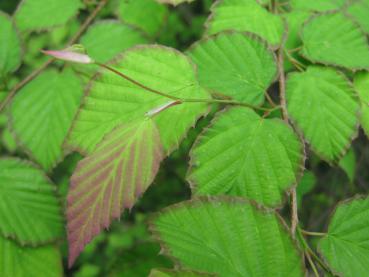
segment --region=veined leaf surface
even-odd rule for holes
[[[38,245],[60,238],[63,234],[64,228],[64,224],[59,201],[55,193],[56,189],[47,178],[42,171],[28,162],[20,160],[16,158],[4,158],[0,160],[0,231],[1,235],[14,238],[19,244]]]
[[[159,168],[160,163],[164,156],[160,139],[159,133],[152,119],[142,119],[141,121],[119,126],[106,136],[103,140],[91,154],[78,163],[77,167],[71,178],[71,184],[68,196],[67,216],[68,220],[69,265],[71,265],[87,243],[103,229],[108,227],[113,219],[120,217],[122,211],[133,206],[138,197],[143,193],[152,182]]]
[[[313,67],[308,68],[305,72],[290,74],[287,83],[286,93],[287,101],[287,108],[290,117],[299,130],[303,133],[304,137],[310,144],[313,150],[324,159],[328,161],[338,161],[345,153],[357,131],[359,120],[359,107],[358,98],[349,81],[342,74],[331,68]]]
[[[288,233],[276,214],[272,212],[262,211],[244,200],[237,198],[215,197],[196,199],[178,204],[165,209],[156,216],[151,222],[151,230],[157,240],[161,243],[164,254],[172,258],[179,268],[191,269],[213,273],[219,276],[252,276],[269,277],[304,276],[302,261],[298,251]]]
[[[277,74],[276,62],[273,53],[264,42],[257,37],[236,32],[223,32],[213,36],[201,40],[192,46],[188,54],[198,66],[200,84],[217,93],[223,94],[239,101],[257,105],[262,104],[267,89],[275,79]]]
[[[294,131],[280,119],[266,119],[262,118],[249,108],[232,108],[218,115],[210,126],[201,135],[191,151],[191,161],[192,167],[189,172],[188,179],[195,195],[209,195],[228,194],[247,197],[268,206],[278,206],[282,204],[286,190],[297,184],[304,163],[304,147]]]

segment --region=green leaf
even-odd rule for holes
[[[278,47],[280,45],[284,31],[284,25],[281,17],[272,14],[254,0],[221,0],[215,2],[211,9],[212,13],[206,24],[208,34],[214,34],[224,30],[229,30],[244,31],[254,33],[261,37],[274,47]]]
[[[107,133],[120,124],[126,124],[141,118],[148,112],[169,102],[169,99],[146,90],[109,71],[103,71],[91,82],[89,90],[85,97],[84,102],[76,118],[67,142],[71,148],[76,149],[84,153],[90,153]],[[196,78],[194,67],[184,55],[172,49],[159,46],[140,46],[127,51],[112,66],[119,71],[147,86],[174,96],[182,98],[199,98],[204,99],[209,97],[206,91],[200,87]],[[188,129],[195,124],[196,120],[207,112],[207,105],[203,103],[184,103],[173,107],[155,116],[155,120],[158,126],[165,151],[169,153],[178,146],[180,141],[185,135]]]
[[[133,25],[139,28],[145,32],[150,36],[156,36],[160,30],[163,26],[168,13],[166,6],[158,3],[154,0],[119,0],[119,6],[118,15],[123,22]]]
[[[24,0],[19,4],[14,16],[16,24],[21,31],[36,31],[48,29],[56,26],[60,26],[68,22],[68,20],[77,15],[78,9],[82,7],[81,1],[77,0],[62,0],[64,1],[56,0]]]
[[[351,183],[353,183],[355,179],[356,167],[356,158],[354,150],[351,147],[350,149],[347,153],[339,162],[339,167],[345,172]]]
[[[70,70],[59,73],[50,70],[43,73],[18,92],[11,105],[11,128],[15,133],[21,145],[26,149],[30,156],[47,170],[52,169],[64,156],[62,145],[78,109],[83,93],[83,89],[80,81],[76,75]]]
[[[18,36],[17,31],[10,17],[0,11],[0,31],[1,29],[0,36],[0,81],[7,74],[15,71],[19,66],[21,62],[21,49],[20,40]]]
[[[357,134],[359,107],[357,96],[350,83],[345,76],[334,69],[314,66],[308,68],[306,72],[296,73],[290,74],[287,83],[286,93],[287,103],[287,107],[290,118],[298,129],[302,132],[306,141],[310,144],[313,151],[328,162],[337,161],[344,155],[352,140]]]
[[[302,43],[300,36],[300,32],[302,27],[304,23],[311,15],[311,13],[304,11],[294,11],[284,14],[283,15],[287,23],[288,27],[288,34],[287,39],[284,46],[287,51],[301,47]],[[290,60],[286,58],[284,64],[286,71],[293,69],[294,67]],[[299,57],[298,52],[288,53],[290,55],[299,62],[301,62]],[[287,53],[285,55],[287,58]]]
[[[159,269],[152,269],[150,273],[149,277],[198,277],[215,276],[209,274],[186,270],[177,270]]]
[[[107,135],[92,154],[79,162],[71,178],[71,184],[68,196],[67,216],[68,220],[69,265],[71,265],[87,243],[104,228],[108,228],[112,219],[119,218],[121,213],[125,209],[131,209],[139,196],[141,196],[152,182],[159,168],[160,163],[164,156],[158,130],[152,119],[141,119],[141,121],[120,126]]]
[[[369,1],[367,0],[358,0],[360,1],[356,1],[350,5],[347,9],[348,14],[354,18],[356,22],[358,22],[364,31],[368,34],[369,34],[369,22],[368,18],[369,10]]]
[[[300,207],[301,207],[303,198],[303,196],[311,191],[314,187],[316,182],[316,178],[314,174],[313,173],[309,171],[305,171],[303,176],[300,181],[297,187],[297,192],[296,190],[297,196],[297,202],[299,206]]]
[[[62,258],[59,251],[55,246],[45,246],[36,248],[26,247],[21,247],[13,241],[0,236],[0,259],[1,263],[0,270],[0,276],[9,277],[39,277],[43,276],[52,277],[63,277]],[[31,225],[26,227],[30,229]],[[34,224],[35,222],[30,223]]]
[[[180,203],[170,207],[159,213],[151,222],[151,231],[160,242],[164,253],[175,261],[180,268],[191,269],[213,273],[223,276],[258,276],[263,277],[274,276],[303,276],[302,261],[298,251],[280,219],[274,212],[261,210],[240,198],[233,198],[219,197],[217,198],[202,198]]]
[[[96,23],[89,28],[85,35],[83,35],[80,41],[86,49],[89,56],[100,62],[106,62],[110,60],[118,54],[131,47],[137,44],[143,44],[147,42],[147,39],[143,37],[142,33],[135,29],[129,26],[113,20],[104,20]]]
[[[348,277],[366,276],[368,272],[369,256],[369,198],[363,199],[354,199],[350,201],[346,201],[338,205],[329,225],[328,232],[326,236],[319,241],[319,250],[332,269],[343,276]]]
[[[301,0],[290,0],[290,4],[292,8],[292,9],[297,10],[309,11],[322,12],[335,10],[339,9],[343,7],[346,1],[347,0],[315,0],[311,1]]]
[[[201,85],[217,93],[229,96],[236,100],[256,105],[262,104],[264,100],[264,95],[267,89],[276,78],[277,72],[275,57],[273,53],[264,42],[254,36],[251,36],[236,32],[223,32],[213,36],[209,37],[202,40],[193,45],[189,51],[189,55],[198,66],[199,81]]]
[[[3,236],[15,238],[19,243],[23,244],[38,245],[53,240],[62,236],[64,230],[63,221],[60,205],[55,193],[55,188],[39,168],[37,168],[28,162],[13,158],[2,158],[0,161],[0,219],[0,232]]]
[[[302,34],[303,48],[301,52],[304,56],[311,61],[331,65],[335,65],[347,68],[352,70],[361,69],[369,69],[369,47],[367,39],[361,28],[348,18],[340,13],[329,13],[312,17],[302,30]]]
[[[282,204],[285,191],[297,183],[304,162],[303,145],[293,130],[280,119],[266,119],[262,118],[249,108],[234,108],[218,114],[212,125],[201,135],[191,152],[191,168],[188,176],[194,195],[228,194],[247,197],[268,206],[278,206]]]
[[[356,73],[354,80],[354,85],[357,92],[358,92],[361,104],[361,124],[364,131],[367,136],[369,137],[369,73],[367,72],[362,72],[357,74]]]

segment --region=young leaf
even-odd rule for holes
[[[350,149],[346,154],[339,162],[339,166],[346,174],[348,178],[351,183],[354,183],[356,170],[356,156],[354,151],[351,147]]]
[[[177,270],[159,269],[152,269],[149,276],[147,277],[210,277],[215,275],[210,274],[195,272],[196,271],[182,270]]]
[[[11,105],[11,128],[15,133],[21,145],[28,151],[30,156],[47,170],[51,169],[63,158],[64,154],[62,147],[63,142],[67,134],[76,113],[82,97],[83,91],[80,81],[76,75],[70,70],[59,73],[50,70],[43,73],[18,92]]]
[[[348,14],[354,18],[356,22],[358,22],[364,31],[368,34],[369,34],[369,22],[368,18],[369,10],[369,1],[367,0],[357,0],[359,1],[355,1],[350,5],[348,6],[347,10]]]
[[[45,30],[52,27],[59,26],[64,24],[78,13],[78,9],[82,7],[81,1],[77,0],[62,0],[64,1],[56,0],[24,0],[19,4],[14,17],[17,25],[21,31]]]
[[[291,119],[299,130],[303,133],[304,137],[310,144],[313,150],[324,159],[330,162],[339,160],[345,153],[357,131],[358,124],[359,106],[357,96],[350,83],[345,77],[334,69],[314,66],[308,68],[306,72],[290,74],[287,83],[286,93],[287,101],[287,108]]]
[[[277,71],[274,54],[265,43],[255,36],[248,35],[236,32],[223,32],[213,36],[203,39],[192,46],[188,54],[198,66],[199,81],[201,85],[215,92],[229,96],[236,100],[256,105],[262,104],[264,99],[264,95],[267,89],[276,77]]]
[[[154,0],[119,0],[119,6],[118,15],[123,22],[133,25],[139,28],[145,32],[150,36],[154,36],[158,34],[161,28],[164,24],[168,13],[166,6],[158,3]]]
[[[206,24],[208,34],[214,34],[226,30],[244,31],[254,33],[266,40],[271,46],[276,47],[280,45],[284,31],[284,25],[281,17],[272,14],[254,0],[220,0],[215,2],[211,9],[212,13]]]
[[[279,218],[274,212],[261,210],[241,198],[216,197],[214,198],[200,198],[178,204],[165,209],[154,218],[151,223],[151,230],[157,240],[161,243],[164,254],[172,258],[180,268],[186,268],[213,273],[219,276],[258,276],[262,277],[275,276],[304,276],[301,257],[293,242]]]
[[[147,40],[140,31],[136,30],[130,26],[113,20],[103,20],[92,25],[82,37],[80,41],[84,46],[91,57],[100,62],[106,62],[110,60],[118,54],[131,47],[137,44],[143,44],[147,42]]]
[[[147,188],[152,182],[159,168],[160,163],[164,156],[158,130],[152,119],[142,119],[141,121],[119,126],[106,136],[93,153],[79,162],[75,171],[71,178],[71,185],[68,195],[68,205],[67,209],[69,252],[69,265],[71,265],[87,243],[103,229],[108,227],[113,219],[118,218],[123,210],[132,208],[136,200]]]
[[[247,197],[268,206],[277,206],[282,204],[285,191],[297,183],[304,163],[304,148],[300,140],[290,127],[281,120],[277,119],[263,119],[253,111],[245,108],[233,108],[218,115],[211,126],[202,134],[192,150],[191,155],[191,167],[188,178],[194,194],[199,195],[228,194]]]
[[[323,12],[328,11],[337,10],[343,7],[346,1],[347,0],[315,0],[311,1],[301,0],[290,0],[290,4],[293,10],[301,10],[306,11]]]
[[[329,225],[328,232],[326,236],[319,241],[319,250],[330,266],[335,272],[347,277],[366,276],[368,272],[369,256],[369,198],[363,199],[354,199],[350,201],[346,201],[338,205]]]
[[[84,153],[90,153],[107,133],[120,124],[126,124],[141,118],[148,112],[165,104],[172,100],[144,89],[109,71],[104,70],[97,77],[92,80],[82,106],[76,118],[68,138],[67,145]],[[174,96],[182,98],[199,98],[204,99],[209,98],[207,92],[200,87],[196,78],[194,67],[185,56],[174,50],[159,46],[139,46],[126,51],[112,66],[116,70],[125,74],[144,85]],[[181,139],[200,116],[207,112],[207,105],[203,103],[183,103],[167,110],[154,117],[159,129],[162,143],[166,152],[170,153],[179,143]]]
[[[364,131],[367,136],[369,137],[369,73],[367,72],[363,72],[356,75],[355,76],[354,81],[354,85],[357,92],[358,92],[361,104],[361,124]]]
[[[20,40],[14,25],[9,17],[5,14],[0,11],[0,31],[1,29],[0,36],[0,81],[7,74],[15,71],[19,67],[21,60],[21,51]]]
[[[1,263],[0,270],[0,276],[9,277],[13,277],[30,276],[34,277],[38,276],[57,277],[63,276],[63,270],[61,260],[62,258],[58,249],[54,246],[45,246],[36,248],[26,247],[22,247],[13,241],[0,236],[0,259]],[[26,227],[30,228],[35,222]]]
[[[323,63],[324,64],[341,66],[352,70],[361,69],[369,69],[369,47],[367,38],[358,25],[357,25],[347,17],[340,13],[329,13],[312,17],[302,30],[302,34],[303,48],[301,52],[305,57],[313,62]]]
[[[62,236],[63,232],[63,220],[59,202],[55,193],[55,188],[40,169],[27,162],[14,158],[4,158],[0,160],[0,222],[0,233],[6,237],[11,237],[15,239],[21,244],[39,245]]]

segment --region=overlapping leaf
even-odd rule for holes
[[[347,10],[348,14],[354,18],[360,25],[364,31],[368,34],[369,34],[369,22],[368,18],[369,10],[369,1],[367,0],[356,0],[358,1],[353,1],[353,3],[349,6]]]
[[[154,0],[119,0],[119,7],[118,14],[122,21],[135,26],[141,29],[151,36],[154,36],[158,34],[162,26],[163,26],[168,12],[166,6],[160,4]]]
[[[110,60],[118,54],[131,47],[137,44],[143,44],[147,42],[147,39],[143,37],[142,33],[135,29],[130,26],[124,24],[117,21],[109,20],[103,20],[105,21],[100,21],[91,26],[86,33],[81,39],[80,41],[86,49],[89,56],[100,62],[106,62]]]
[[[309,143],[314,151],[327,161],[338,161],[345,154],[346,150],[351,143],[352,138],[356,135],[359,119],[358,120],[359,105],[357,97],[349,81],[341,74],[332,68],[314,67],[309,67],[306,72],[290,74],[287,83],[287,88],[286,92],[287,100],[287,107],[290,117]]]
[[[369,256],[369,198],[363,199],[356,199],[342,203],[337,207],[329,226],[327,235],[323,238],[321,240],[319,244],[319,250],[333,270],[343,276],[351,277],[362,276],[366,276],[368,272]]]
[[[62,236],[64,227],[60,204],[55,194],[55,188],[50,182],[40,169],[36,168],[27,162],[14,158],[4,158],[0,160],[0,222],[0,232],[3,236],[15,238],[21,244],[25,244],[38,245],[53,240]]]
[[[151,222],[151,230],[156,238],[160,241],[165,254],[173,258],[179,267],[214,273],[220,276],[260,276],[265,277],[274,276],[304,276],[302,265],[302,260],[290,237],[274,212],[261,211],[244,200],[233,198],[219,198],[202,198],[193,200],[175,205],[166,209],[157,215]]]
[[[221,0],[216,2],[212,7],[212,13],[207,22],[207,34],[214,34],[224,30],[231,30],[244,31],[254,33],[265,39],[267,41],[274,47],[279,46],[281,42],[284,31],[284,25],[281,17],[272,14],[254,0]]]
[[[310,171],[305,171],[303,176],[300,181],[297,187],[297,192],[296,190],[297,195],[297,199],[298,207],[300,208],[302,204],[302,202],[304,195],[310,192],[314,187],[316,183],[316,178],[314,174]]]
[[[369,136],[369,73],[365,72],[356,75],[354,81],[354,85],[357,92],[358,92],[361,104],[361,124],[363,129],[367,136]]]
[[[4,77],[8,73],[14,72],[19,66],[21,61],[21,51],[20,40],[14,25],[9,17],[5,14],[0,11],[0,31],[1,29],[0,38],[0,79]]]
[[[354,151],[353,148],[350,148],[350,149],[346,154],[339,162],[339,166],[346,174],[348,178],[351,183],[354,183],[356,170],[356,156]]]
[[[132,208],[136,200],[147,188],[152,182],[159,168],[160,163],[164,156],[158,130],[151,119],[142,119],[141,121],[119,126],[104,138],[93,153],[78,163],[77,167],[71,178],[71,186],[68,195],[68,205],[67,209],[69,249],[69,264],[71,265],[87,243],[104,228],[108,228],[113,218],[119,218],[122,211],[126,208]]]
[[[67,134],[76,113],[82,97],[83,89],[79,79],[71,70],[67,70],[61,73],[54,71],[46,71],[40,75],[21,90],[19,92],[14,99],[11,106],[11,128],[15,133],[21,145],[25,147],[29,154],[33,158],[47,170],[50,170],[59,161],[63,158],[64,153],[62,147],[63,142]]]
[[[346,0],[316,0],[312,1],[300,0],[291,0],[290,4],[293,9],[298,10],[321,12],[328,11],[337,10],[343,7],[346,2]]]
[[[80,110],[68,139],[68,143],[72,148],[77,149],[85,153],[90,153],[106,134],[118,125],[128,123],[140,118],[149,111],[169,102],[168,98],[155,94],[132,83],[111,72],[104,71],[91,82],[89,91],[84,100],[84,104]],[[141,46],[128,51],[112,65],[117,70],[136,80],[146,86],[169,94],[173,96],[184,98],[199,98],[204,99],[210,97],[199,85],[195,75],[194,67],[185,56],[169,48],[154,46]],[[176,147],[181,139],[200,116],[207,112],[207,105],[203,103],[185,103],[171,108],[155,116],[155,120],[158,125],[162,143],[167,154]]]
[[[62,25],[64,24],[78,13],[78,9],[83,6],[79,0],[62,0],[64,1],[56,0],[23,0],[18,6],[17,10],[15,14],[15,20],[17,25],[21,31],[27,31],[48,29],[49,28]]]
[[[369,47],[367,38],[359,26],[350,19],[341,13],[329,13],[313,17],[304,27],[302,33],[303,48],[301,52],[305,57],[313,62],[316,62],[331,65],[336,65],[353,70],[358,69],[369,69]]]
[[[53,277],[59,277],[63,276],[63,272],[60,251],[54,246],[45,246],[36,248],[26,247],[22,247],[13,241],[0,236],[0,276],[7,277],[21,277],[25,276],[32,277],[38,277],[42,276]]]
[[[216,35],[202,40],[196,43],[189,51],[189,55],[198,66],[199,81],[201,85],[208,88],[217,93],[223,94],[239,101],[246,102],[251,104],[258,105],[263,102],[266,90],[276,77],[277,71],[275,60],[273,53],[269,50],[267,45],[255,36],[234,32],[223,32]]]
[[[191,155],[192,168],[189,173],[188,179],[192,186],[194,195],[228,194],[247,197],[268,206],[276,206],[281,205],[286,190],[297,183],[304,159],[303,146],[298,137],[289,126],[279,119],[263,119],[253,111],[245,108],[233,108],[218,115],[211,126],[204,132],[192,150]]]

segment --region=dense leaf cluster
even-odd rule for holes
[[[369,198],[364,195],[345,200],[337,205],[325,233],[304,230],[297,216],[306,208],[301,205],[303,195],[313,189],[317,177],[307,167],[315,159],[324,161],[331,167],[340,166],[347,174],[352,184],[356,178],[352,167],[356,157],[351,146],[361,128],[369,136],[369,0],[219,0],[212,4],[207,19],[199,18],[204,27],[200,38],[189,47],[176,45],[180,32],[184,37],[186,26],[180,24],[179,11],[189,9],[191,0],[132,0],[98,1],[22,0],[12,15],[0,12],[0,104],[2,135],[0,166],[0,276],[63,276],[63,270],[58,241],[67,236],[70,268],[88,244],[126,210],[131,210],[153,182],[162,163],[176,151],[200,119],[205,117],[206,124],[191,147],[186,178],[191,190],[191,199],[165,208],[152,217],[149,224],[151,235],[161,244],[162,252],[174,262],[174,269],[153,269],[149,276],[304,276],[308,271],[316,275],[367,276],[369,264]],[[65,173],[66,195],[54,185],[56,170],[71,152],[78,152],[76,167]],[[42,55],[39,50],[46,47],[60,50],[44,52],[76,63],[64,63]],[[307,236],[318,236],[313,248]],[[200,33],[187,33],[188,41]],[[84,46],[68,47],[76,42]]]

